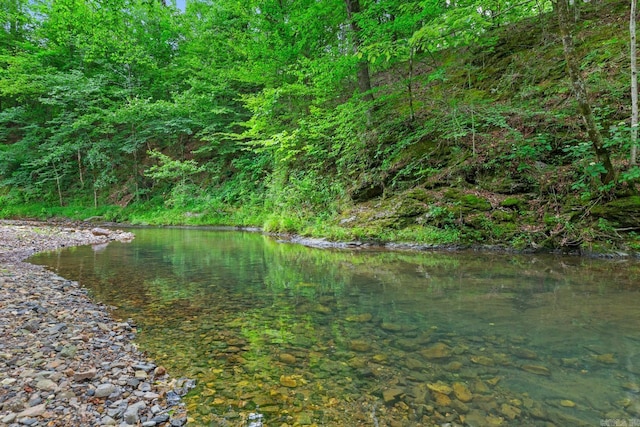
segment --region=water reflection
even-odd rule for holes
[[[104,249],[74,248],[35,257],[32,262],[47,265],[63,276],[82,282],[99,301],[116,307],[116,316],[134,319],[140,327],[139,345],[175,375],[198,378],[198,387],[187,399],[195,425],[249,425],[258,421],[265,425],[392,426],[471,425],[593,426],[617,420],[640,423],[640,312],[638,308],[640,267],[637,262],[469,253],[454,254],[371,251],[318,250],[278,243],[259,234],[183,229],[141,229],[132,243],[110,245]]]

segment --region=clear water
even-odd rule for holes
[[[100,247],[79,247],[37,256],[30,259],[86,286],[97,300],[114,307],[116,317],[134,319],[139,328],[138,345],[174,375],[195,378],[199,385],[186,398],[193,426],[283,426],[287,425],[348,426],[563,426],[640,425],[640,264],[633,260],[615,261],[545,256],[517,256],[500,254],[324,250],[279,243],[261,234],[197,229],[138,229],[134,242]]]

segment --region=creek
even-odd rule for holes
[[[419,252],[376,250],[315,249],[277,241],[258,233],[201,229],[134,229],[134,242],[68,249],[36,255],[29,259],[85,286],[95,300],[113,307],[114,316],[135,321],[139,347],[176,377],[195,378],[198,386],[185,398],[193,426],[276,426],[291,425],[344,426],[563,426],[640,425],[640,262],[633,260],[604,260],[544,255],[517,255],[470,252]]]

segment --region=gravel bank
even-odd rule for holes
[[[164,368],[155,364],[138,351],[134,343],[135,326],[128,322],[120,322],[111,318],[106,307],[92,302],[78,284],[55,275],[41,267],[22,262],[29,256],[37,252],[78,245],[107,243],[114,240],[128,241],[134,237],[130,233],[78,226],[46,225],[36,223],[0,221],[0,426],[18,427],[27,426],[181,426],[187,424],[186,411],[179,398],[194,384],[188,379],[172,380]]]

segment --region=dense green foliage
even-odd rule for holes
[[[581,3],[571,24],[578,57],[604,143],[616,169],[615,182],[602,182],[603,165],[593,149],[572,96],[552,1],[317,0],[189,0],[184,11],[154,0],[62,0],[52,1],[0,0],[0,217],[58,216],[155,223],[257,225],[269,230],[324,235],[340,239],[410,240],[440,243],[506,243],[525,248],[581,247],[634,241],[640,226],[640,204],[634,202],[640,170],[627,162],[630,153],[627,1]],[[607,211],[606,204],[621,198],[627,202],[632,220],[621,220]]]

